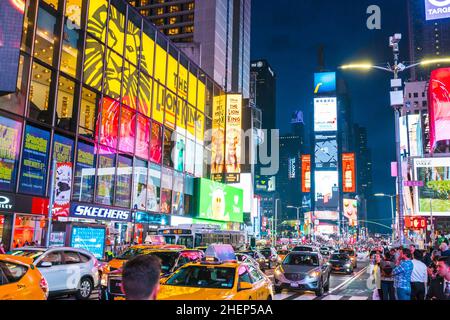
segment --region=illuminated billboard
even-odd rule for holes
[[[450,140],[450,68],[443,68],[432,71],[429,88],[429,104],[430,128],[429,132],[431,149],[433,150],[438,142],[446,140]]]
[[[356,193],[356,173],[355,154],[353,153],[343,153],[342,156],[342,162],[343,184],[343,192],[346,193]]]
[[[422,130],[421,115],[409,115],[407,116],[400,117],[400,147],[402,155],[409,155],[410,157],[414,157],[423,156],[423,147]]]
[[[201,219],[228,222],[236,222],[243,223],[243,190],[206,179],[196,179],[196,194],[200,196],[197,197],[197,218]]]
[[[327,220],[338,221],[339,219],[339,212],[335,211],[315,211],[313,214],[314,219],[318,219],[319,221],[323,220]]]
[[[309,193],[311,190],[311,155],[303,155],[301,156],[302,176],[302,184],[301,188],[303,193]]]
[[[450,0],[424,0],[425,2],[426,20],[432,20],[448,18],[450,17]]]
[[[414,187],[415,191],[415,209],[417,215],[425,216],[429,216],[432,210],[434,216],[450,216],[450,158],[414,158],[415,181],[424,181],[424,187]]]
[[[241,166],[240,168],[241,160],[241,139],[242,117],[242,95],[238,94],[227,95],[226,124],[226,139],[225,162],[225,183],[238,183],[240,179]]]
[[[343,212],[344,216],[348,221],[350,227],[352,227],[357,226],[358,214],[358,203],[356,199],[348,199],[344,198],[343,203]]]
[[[288,161],[288,179],[291,180],[295,179],[296,177],[296,159],[295,157],[293,158],[289,158]]]
[[[8,93],[15,92],[17,80],[19,64],[20,45],[22,36],[23,20],[25,1],[13,0],[2,0],[0,3],[0,72],[0,95]]]
[[[214,181],[222,181],[225,163],[225,139],[226,105],[226,95],[220,95],[213,98],[213,109],[211,147],[211,175]]]
[[[337,98],[314,98],[314,132],[326,132],[337,131],[338,127],[337,126]]]
[[[321,169],[336,169],[338,165],[338,148],[337,139],[336,135],[316,135],[315,140],[315,164],[316,168]]]
[[[339,202],[338,171],[315,171],[315,202],[316,210],[335,210],[339,207]]]
[[[336,73],[334,72],[325,72],[321,73],[315,73],[314,78],[314,94],[316,95],[329,94],[334,94],[336,91]]]

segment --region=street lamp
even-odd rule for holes
[[[395,236],[396,232],[395,225],[394,207],[393,200],[396,196],[397,195],[387,195],[383,193],[378,193],[373,196],[378,197],[384,197],[391,198],[391,202],[392,226],[392,242],[396,241],[395,240]]]
[[[399,56],[400,52],[399,47],[399,43],[402,38],[402,34],[396,34],[389,38],[389,45],[393,48],[394,62],[393,66],[388,63],[386,67],[374,65],[366,62],[350,64],[341,66],[340,69],[345,70],[351,70],[356,69],[368,71],[372,69],[375,69],[393,73],[394,79],[391,83],[391,87],[393,87],[394,92],[391,93],[397,94],[402,84],[398,82],[399,76],[398,78],[399,73],[418,66],[425,66],[440,63],[450,63],[450,58],[446,57],[438,59],[426,60],[408,65],[399,62]],[[400,145],[400,133],[399,122],[401,111],[403,104],[399,104],[394,101],[390,101],[395,111],[395,125],[396,147],[397,169],[397,184],[399,199],[398,218],[399,216],[399,230],[400,242],[404,244],[404,229],[403,186],[403,180]]]

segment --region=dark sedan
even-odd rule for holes
[[[247,250],[238,252],[249,256],[255,260],[257,262],[258,262],[260,270],[264,271],[268,269],[268,267],[266,263],[266,259],[264,255],[258,250]]]
[[[328,262],[331,268],[331,272],[344,272],[348,274],[352,274],[353,272],[353,266],[352,261],[348,254],[342,253],[334,253],[336,254],[332,254]]]

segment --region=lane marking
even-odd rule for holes
[[[287,292],[289,293],[283,292],[285,293],[280,293],[275,295],[275,300],[283,300],[292,296],[296,293],[292,292]]]
[[[369,298],[370,297],[358,296],[353,296],[348,300],[362,300],[360,301],[364,300],[368,300]]]
[[[348,284],[352,283],[354,281],[358,278],[363,274],[364,274],[368,267],[367,265],[365,268],[364,268],[351,278],[343,282],[343,283],[336,287],[331,290],[330,289],[330,294],[331,294],[336,291]]]
[[[317,297],[315,295],[309,294],[305,294],[299,297],[294,299],[295,300],[300,301],[313,300]]]
[[[320,297],[322,298],[318,300],[339,300],[344,297],[340,295],[331,295],[331,294],[324,297]]]

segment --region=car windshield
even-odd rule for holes
[[[270,249],[264,249],[260,251],[264,257],[269,258],[271,255],[272,254]]]
[[[34,261],[44,253],[44,251],[38,250],[17,250],[7,253],[10,254],[14,256],[19,256],[31,258]]]
[[[345,250],[339,250],[339,254],[340,253],[348,254],[350,256],[354,256],[355,252],[352,250],[347,250],[343,249]]]
[[[216,267],[196,266],[190,266],[181,269],[170,278],[166,283],[166,285],[198,288],[223,289],[229,289],[233,288],[235,273],[235,268]]]
[[[127,250],[120,255],[116,257],[116,259],[123,260],[128,260],[144,253],[144,249],[130,248],[127,249]]]
[[[280,255],[287,255],[289,252],[290,251],[284,250],[279,250],[278,253]]]
[[[178,258],[178,253],[174,252],[154,252],[150,253],[150,254],[157,257],[161,259],[161,270],[164,272],[168,272],[172,269],[176,262],[177,256]]]
[[[287,256],[283,262],[283,265],[297,265],[314,266],[318,266],[319,264],[318,257],[315,255],[304,255],[292,254]]]
[[[331,256],[331,260],[345,260],[349,259],[348,255],[347,254],[343,254],[343,253],[341,254],[334,254]]]
[[[313,248],[311,247],[301,246],[297,246],[299,247],[296,247],[292,250],[295,251],[302,251],[309,252],[313,251]]]

